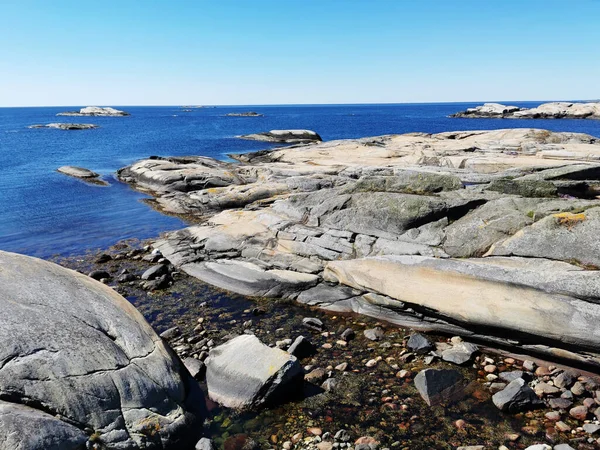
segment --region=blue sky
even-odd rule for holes
[[[0,106],[77,105],[242,104],[423,102],[507,100],[594,99],[600,98],[600,0],[218,0],[106,0],[102,1],[40,0],[0,0]]]

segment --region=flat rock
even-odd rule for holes
[[[306,338],[303,336],[298,336],[290,346],[287,350],[290,354],[300,359],[310,356],[315,353],[316,349],[314,345]]]
[[[168,266],[164,264],[158,264],[148,269],[142,274],[141,279],[144,280],[153,280],[163,275],[168,274]]]
[[[74,166],[62,166],[57,169],[57,172],[73,177],[78,178],[90,183],[106,185],[109,184],[99,179],[99,174],[88,169],[80,167]]]
[[[443,403],[449,403],[460,399],[464,394],[463,377],[458,371],[444,369],[440,370],[434,369],[426,369],[419,372],[414,379],[415,386],[426,403],[430,406],[434,406]]]
[[[60,444],[60,448],[81,448],[89,436],[82,429],[92,429],[107,447],[127,449],[152,448],[179,448],[190,444],[202,419],[204,404],[202,394],[172,351],[168,348],[136,309],[125,299],[108,287],[88,277],[45,261],[0,251],[0,300],[4,313],[0,317],[0,359],[3,363],[0,374],[0,438],[3,448],[41,450]],[[159,436],[159,441],[148,441],[143,435],[151,429]]]
[[[600,102],[577,103],[569,102],[552,102],[543,104],[534,108],[521,108],[513,106],[507,106],[496,103],[489,103],[454,114],[450,117],[487,118],[542,119],[562,119],[566,118],[577,119],[600,119]]]
[[[468,363],[472,358],[474,354],[478,351],[478,347],[473,344],[465,342],[461,342],[452,346],[452,347],[446,350],[442,351],[442,360],[450,362],[460,365]]]
[[[426,354],[435,347],[428,338],[421,334],[417,333],[412,333],[407,342],[407,347],[412,351],[418,354]]]
[[[282,350],[265,346],[255,335],[242,335],[212,349],[205,363],[207,368],[206,379],[209,397],[213,400],[229,408],[241,409],[252,408],[275,402],[280,402],[293,394],[301,387],[304,375],[302,368],[295,357]]]

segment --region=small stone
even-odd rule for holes
[[[408,377],[411,376],[411,372],[408,370],[403,369],[396,373],[396,377],[399,378],[403,379]]]
[[[307,432],[315,436],[321,436],[322,434],[322,429],[317,427],[309,427],[311,428],[307,428]]]
[[[324,326],[322,321],[316,318],[312,318],[308,317],[310,318],[304,318],[303,321],[303,325],[309,328],[313,329],[317,331],[322,331]]]
[[[462,429],[466,426],[466,422],[462,419],[460,419],[455,422],[456,429]]]
[[[340,337],[347,342],[353,339],[356,335],[356,333],[351,328],[347,328],[341,333]]]
[[[332,450],[333,446],[333,443],[324,441],[319,443],[316,446],[318,450]]]
[[[374,359],[370,359],[366,364],[365,363],[366,367],[371,368],[377,365],[378,361],[379,360]]]
[[[95,261],[96,264],[102,264],[112,260],[113,259],[110,254],[103,253],[98,256]]]
[[[303,336],[298,336],[294,342],[290,346],[287,351],[291,354],[295,356],[300,359],[310,356],[315,353],[316,350],[314,345],[306,338]]]
[[[213,444],[211,439],[206,438],[202,438],[196,443],[195,448],[195,450],[213,450]]]
[[[332,348],[332,344],[328,343],[324,343],[322,346],[322,348],[326,349],[330,349]]]
[[[88,276],[96,280],[107,279],[111,278],[110,274],[106,271],[102,270],[94,270],[89,273]]]
[[[534,388],[535,391],[538,396],[548,395],[552,395],[560,392],[560,390],[554,386],[552,386],[549,384],[545,382],[539,382]]]
[[[193,378],[200,379],[203,375],[205,371],[206,367],[204,363],[198,359],[190,357],[186,357],[183,361],[185,366]]]
[[[582,421],[586,419],[587,417],[588,412],[588,408],[584,406],[577,406],[569,410],[569,412],[570,416],[574,418]]]
[[[554,379],[554,385],[559,388],[570,388],[576,380],[576,374],[571,371],[565,371],[557,375]]]
[[[160,332],[160,337],[167,340],[171,340],[180,335],[180,329],[177,327],[173,327],[168,329],[161,333]]]
[[[535,370],[536,366],[535,362],[534,362],[530,360],[525,360],[523,363],[523,368],[528,371],[531,372],[532,372]]]
[[[345,371],[347,369],[348,365],[348,363],[346,362],[344,362],[340,364],[336,366],[335,365],[335,369],[339,371]]]
[[[539,366],[535,371],[535,375],[539,377],[548,376],[552,373],[551,372],[548,367],[543,366]]]
[[[483,370],[487,373],[494,373],[497,371],[497,367],[496,366],[492,364],[487,364],[489,365],[484,366]]]
[[[571,430],[571,427],[565,423],[561,421],[557,421],[555,425],[555,428],[561,432],[567,432]]]
[[[485,378],[488,382],[492,382],[498,379],[498,376],[494,374],[487,374]]]
[[[413,333],[409,338],[407,343],[407,347],[414,352],[418,354],[425,354],[432,350],[434,346],[428,338],[419,333]]]
[[[575,450],[574,448],[567,444],[561,444],[554,446],[554,450]]]
[[[344,429],[341,429],[334,435],[334,439],[339,441],[346,442],[350,441],[351,437],[349,433],[349,432]]]
[[[305,380],[309,382],[317,384],[321,384],[325,379],[327,376],[327,374],[325,370],[321,368],[316,368],[305,375]]]
[[[426,369],[419,372],[415,378],[414,383],[421,396],[429,406],[434,406],[442,403],[451,402],[458,399],[464,395],[463,376],[457,370],[446,370]]]
[[[141,275],[141,279],[144,280],[153,280],[162,276],[169,273],[168,268],[167,266],[163,264],[159,264],[152,267],[148,269]]]
[[[499,378],[504,381],[508,383],[509,383],[514,380],[519,378],[523,378],[523,372],[518,370],[514,371],[502,372],[499,374]]]
[[[502,411],[517,412],[538,407],[542,405],[542,403],[533,390],[527,385],[523,379],[519,378],[509,383],[505,389],[493,395],[492,399],[494,404]]]
[[[596,402],[595,399],[591,398],[587,398],[583,400],[583,405],[590,409],[596,406]]]
[[[380,327],[374,327],[376,328],[368,329],[364,330],[364,336],[368,339],[373,341],[377,341],[381,340],[384,336],[384,332],[382,328]]]
[[[303,438],[302,433],[297,433],[293,435],[291,439],[292,443],[297,443]]]
[[[583,425],[583,427],[584,431],[589,434],[593,434],[597,433],[600,429],[600,425],[597,424],[587,423]]]
[[[325,391],[330,392],[334,391],[338,383],[336,379],[334,378],[329,378],[323,382],[321,386]]]
[[[285,450],[289,450],[291,449],[293,444],[292,441],[286,441],[282,444],[282,448]]]
[[[583,395],[585,392],[585,388],[583,384],[580,382],[578,381],[574,383],[570,390],[571,391],[573,395],[578,396]]]
[[[478,351],[478,347],[472,343],[462,342],[442,352],[442,360],[450,362],[460,365],[467,363],[470,361],[474,353]]]
[[[549,420],[554,422],[559,421],[561,416],[559,412],[554,411],[550,411],[545,414],[545,417]]]
[[[552,447],[546,444],[536,444],[526,448],[525,450],[552,450]]]

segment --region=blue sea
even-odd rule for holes
[[[449,119],[448,115],[482,103],[431,104],[238,106],[195,108],[186,113],[181,107],[130,107],[110,105],[131,112],[130,117],[56,117],[57,113],[78,107],[0,108],[0,249],[46,258],[56,255],[82,254],[89,249],[105,248],[124,238],[147,238],[187,225],[179,219],[158,213],[141,201],[146,197],[116,180],[114,173],[119,168],[151,155],[203,155],[227,160],[227,154],[247,152],[267,148],[268,144],[237,139],[236,135],[279,129],[301,128],[315,130],[326,140],[371,136],[415,131],[433,133],[446,131],[530,127],[587,133],[600,138],[600,121],[584,120],[541,120]],[[56,169],[63,165],[82,166],[100,173],[110,186],[100,187],[57,173]],[[95,123],[101,127],[93,130],[69,131],[50,129],[28,129],[29,125],[53,122]],[[225,117],[228,112],[254,111],[262,113],[265,117]],[[536,107],[541,102],[509,102],[518,106]]]

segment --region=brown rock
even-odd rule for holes
[[[588,412],[588,408],[584,406],[576,406],[569,411],[570,416],[574,418],[582,421],[586,419],[587,417]]]

